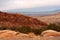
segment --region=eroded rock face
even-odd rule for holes
[[[9,27],[15,26],[16,27],[21,25],[25,25],[29,26],[33,28],[37,28],[42,26],[46,26],[47,24],[39,20],[38,20],[35,18],[30,17],[22,15],[23,14],[18,14],[14,13],[16,14],[4,12],[0,12],[0,26],[11,26]]]
[[[59,32],[52,30],[47,30],[45,31],[44,31],[40,34],[44,37],[59,37],[60,36],[60,32]]]

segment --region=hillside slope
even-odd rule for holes
[[[8,26],[12,27],[13,26],[17,27],[23,25],[30,26],[32,28],[37,28],[42,26],[46,26],[47,24],[41,21],[36,19],[37,18],[33,18],[19,14],[16,14],[4,12],[0,12],[0,26]]]
[[[49,24],[52,23],[60,23],[60,12],[57,13],[52,15],[47,16],[35,17],[36,18],[40,20]]]

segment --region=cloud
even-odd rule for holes
[[[0,0],[0,10],[5,10],[18,9],[27,8],[40,7],[53,6],[60,6],[60,0]]]

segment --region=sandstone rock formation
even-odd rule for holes
[[[33,33],[26,34],[14,31],[10,30],[0,30],[0,38],[3,37],[10,37],[11,38],[15,37],[19,37],[22,38],[20,37],[24,38],[27,37],[32,38],[37,36]]]
[[[0,30],[0,40],[56,40],[60,39],[60,38],[56,38],[56,36],[54,37],[49,37],[50,35],[48,37],[44,36],[46,37],[37,36],[32,33],[26,34],[21,33],[9,30]]]
[[[18,33],[20,32],[17,32],[9,30],[0,30],[0,37],[12,37],[10,38],[15,37],[20,34]]]
[[[45,30],[47,31],[43,31],[41,34],[41,36],[46,37],[60,37],[60,32],[59,32],[52,30]]]

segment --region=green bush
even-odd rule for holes
[[[32,29],[32,32],[36,34],[36,35],[40,35],[43,31],[47,30],[47,27],[42,27],[38,29]]]
[[[36,34],[37,35],[39,35],[41,33],[40,30],[41,29],[32,29],[32,32]]]
[[[22,33],[27,33],[31,32],[31,28],[28,26],[21,26],[23,27],[19,27],[17,30]]]
[[[52,30],[59,31],[60,33],[60,26],[55,24],[51,24],[45,27],[42,27],[38,29],[32,29],[32,33],[33,32],[37,35],[41,34],[43,31],[48,30]]]
[[[49,29],[59,31],[60,31],[60,26],[59,26],[55,24],[51,24],[46,28]]]
[[[6,26],[0,26],[0,30],[6,30],[7,29]]]
[[[9,28],[11,30],[17,31],[16,30],[18,29],[14,26]]]

